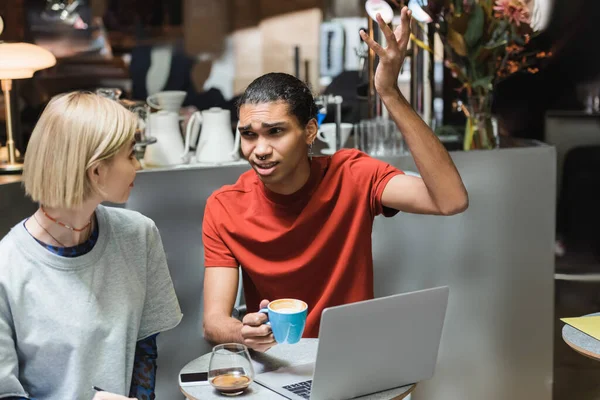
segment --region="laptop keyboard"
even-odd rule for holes
[[[312,379],[307,381],[285,386],[283,388],[293,393],[306,399],[309,399],[310,397],[311,388],[312,384]]]

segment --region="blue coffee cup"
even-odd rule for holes
[[[270,325],[276,341],[280,344],[294,344],[299,342],[302,336],[305,327],[308,308],[306,303],[300,300],[292,299],[279,299],[269,303],[268,307],[260,310],[259,312],[268,314],[269,321],[266,323]]]

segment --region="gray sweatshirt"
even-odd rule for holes
[[[153,221],[136,212],[114,208],[98,206],[96,213],[99,230],[99,237],[93,249],[86,254],[73,258],[62,257],[52,253],[37,242],[27,231],[21,221],[0,242],[0,398],[11,396],[30,397],[41,400],[91,399],[94,394],[92,386],[127,396],[131,382],[136,342],[156,333],[173,328],[180,322],[182,316],[167,266],[160,235]]]

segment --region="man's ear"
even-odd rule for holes
[[[309,145],[313,143],[316,138],[318,131],[318,125],[317,120],[313,118],[308,123],[306,127],[307,138],[307,145]]]

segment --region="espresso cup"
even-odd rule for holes
[[[306,303],[300,300],[294,299],[279,299],[269,303],[268,307],[260,310],[259,312],[267,314],[269,319],[267,323],[271,326],[275,339],[280,344],[294,344],[299,342],[302,336],[305,327],[308,307]]]

